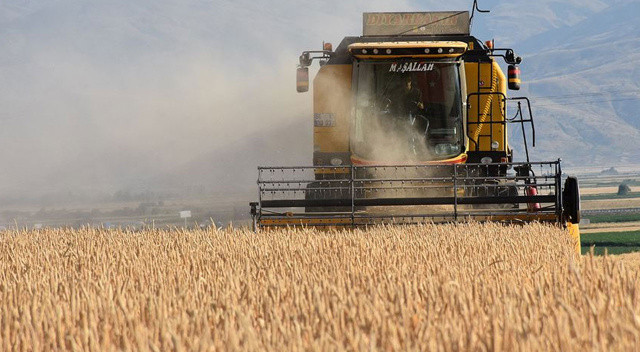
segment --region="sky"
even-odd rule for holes
[[[296,95],[294,87],[297,58],[302,50],[319,49],[325,40],[338,44],[343,36],[361,34],[361,13],[365,11],[412,11],[418,4],[405,1],[243,1],[207,0],[109,1],[55,0],[39,1],[20,0],[0,5],[0,78],[4,83],[0,89],[0,102],[4,108],[0,115],[4,127],[0,133],[0,156],[5,167],[1,172],[0,194],[38,193],[69,189],[77,191],[99,189],[114,191],[122,187],[142,185],[242,140],[311,116],[311,95]]]
[[[3,108],[0,112],[0,163],[0,197],[44,194],[52,192],[113,192],[125,188],[148,190],[166,183],[167,178],[175,177],[215,184],[217,179],[209,179],[212,168],[224,169],[228,180],[252,172],[264,150],[232,154],[229,150],[266,137],[273,141],[256,143],[255,149],[275,148],[279,153],[273,156],[284,164],[311,163],[312,95],[295,93],[295,70],[299,54],[304,50],[320,49],[323,41],[332,42],[336,47],[344,36],[362,34],[362,11],[470,10],[472,1],[357,0],[353,1],[265,0],[157,0],[152,2],[140,0],[17,0],[0,3],[0,103]],[[534,4],[521,0],[510,1],[483,0],[479,7],[493,10],[491,15],[477,15],[474,24],[474,34],[483,39],[495,38],[498,44],[510,45],[518,38],[524,39],[548,28],[577,21],[617,0],[562,1],[544,0]],[[300,126],[301,120],[310,125],[303,132],[290,126]],[[274,130],[280,138],[273,140]]]

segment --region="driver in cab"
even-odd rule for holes
[[[424,109],[424,105],[422,97],[422,92],[413,83],[413,79],[411,75],[406,75],[403,79],[401,88],[396,95],[396,96],[391,99],[391,110],[399,117],[406,116],[410,114],[414,114],[420,110]]]

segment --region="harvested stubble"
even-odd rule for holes
[[[494,223],[380,228],[347,232],[318,232],[311,230],[287,230],[257,234],[246,231],[163,231],[133,232],[106,230],[53,230],[0,234],[0,349],[5,350],[238,350],[533,350],[636,350],[640,344],[640,304],[638,272],[626,269],[617,258],[576,257],[569,237],[559,229],[536,224],[509,228]]]

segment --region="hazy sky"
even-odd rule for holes
[[[193,167],[219,155],[226,155],[229,148],[301,120],[311,122],[312,95],[295,93],[295,68],[300,51],[320,48],[323,40],[337,45],[344,35],[361,35],[362,11],[470,10],[471,1],[358,0],[354,1],[264,0],[157,0],[152,2],[139,0],[16,0],[0,3],[0,119],[3,125],[0,131],[0,195],[21,192],[42,193],[61,189],[94,190],[116,190],[123,187],[145,185],[151,180],[176,173],[197,175],[201,170]],[[474,31],[484,39],[508,40],[516,32],[523,37],[534,34],[550,23],[556,25],[564,20],[530,8],[520,8],[531,26],[521,25],[517,17],[510,31],[499,30],[503,37],[496,35],[490,15],[477,17]],[[540,1],[570,8],[573,22],[580,19],[580,12],[607,6],[600,0],[591,1],[581,10],[580,1]],[[495,18],[502,21],[513,15],[508,2],[480,1],[481,7],[494,9]],[[229,168],[229,174],[248,172],[246,161],[242,169]],[[242,164],[242,160],[224,160],[232,166]],[[311,143],[309,139],[308,152],[297,150],[310,158]],[[284,133],[281,144],[291,137]],[[250,156],[233,155],[240,159]]]
[[[0,142],[1,172],[0,193],[28,190],[40,192],[61,188],[118,187],[122,185],[144,183],[146,179],[172,172],[183,165],[249,136],[300,119],[310,119],[311,95],[297,95],[294,88],[295,66],[301,50],[320,48],[323,40],[339,43],[343,36],[361,34],[361,12],[366,11],[404,11],[416,9],[415,3],[404,1],[206,1],[162,0],[151,2],[137,0],[117,1],[52,0],[34,1],[22,0],[0,5],[0,100],[2,104]]]

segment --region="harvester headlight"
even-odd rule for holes
[[[373,51],[374,54],[378,54],[379,50],[376,48],[374,48]]]
[[[443,49],[441,48],[439,48],[438,51],[438,53],[443,53]]]
[[[482,164],[488,164],[492,163],[492,158],[490,157],[482,157],[484,158],[480,158],[482,159],[480,160]]]
[[[500,145],[498,141],[493,141],[491,144],[491,148],[494,149],[498,149]]]
[[[435,153],[440,156],[443,155],[449,155],[456,154],[460,152],[460,146],[457,144],[452,144],[445,143],[441,144],[437,144],[435,147]]]
[[[425,48],[424,51],[427,55],[428,54],[430,53],[430,49],[429,48]]]
[[[386,54],[391,54],[392,52],[392,50],[390,49],[386,49]]]
[[[449,51],[449,53],[453,53],[454,52],[454,48],[450,48]]]
[[[342,159],[338,158],[332,158],[330,161],[331,165],[333,166],[337,166],[342,165],[343,162]]]

